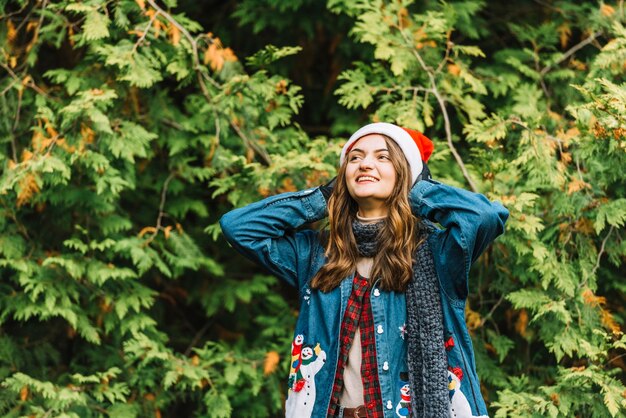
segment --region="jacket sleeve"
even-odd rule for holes
[[[307,268],[311,268],[315,250],[320,248],[317,233],[313,231],[297,231],[301,226],[324,218],[328,212],[326,202],[319,188],[280,194],[231,211],[222,216],[220,223],[223,233],[229,243],[239,252],[248,258],[262,265],[275,275],[301,290],[303,284],[299,280],[307,280],[306,274]]]
[[[457,299],[466,299],[468,292],[468,278],[471,265],[497,236],[504,232],[504,225],[510,213],[498,202],[490,202],[484,195],[449,186],[432,180],[424,180],[416,183],[411,190],[409,199],[413,213],[417,216],[440,224],[445,229],[435,232],[429,239],[440,279],[448,295]]]

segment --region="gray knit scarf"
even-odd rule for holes
[[[413,266],[413,279],[408,286],[406,292],[407,322],[407,361],[410,387],[412,392],[411,397],[412,416],[418,418],[446,418],[450,416],[447,373],[447,358],[444,347],[443,315],[440,297],[439,284],[434,265],[433,257],[429,244],[426,242],[417,249]],[[378,233],[385,221],[367,224],[354,220],[352,226],[359,253],[362,257],[372,257],[376,254]],[[426,230],[429,234],[433,228],[427,226]]]

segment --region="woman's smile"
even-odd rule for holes
[[[377,182],[380,180],[372,176],[366,175],[364,175],[362,176],[357,177],[357,183],[363,183],[367,182],[372,183]]]

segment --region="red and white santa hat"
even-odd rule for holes
[[[410,166],[413,184],[423,169],[423,161],[427,162],[431,155],[434,149],[432,141],[420,132],[415,130],[400,127],[391,123],[379,122],[366,125],[357,130],[349,139],[343,147],[340,157],[340,166],[344,161],[346,156],[358,140],[363,137],[370,134],[382,134],[394,140],[401,148]]]

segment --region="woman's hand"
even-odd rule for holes
[[[418,176],[416,180],[416,183],[422,180],[432,179],[431,173],[426,163],[426,162],[423,161],[423,167],[422,171]]]
[[[319,188],[323,195],[326,201],[327,202],[328,202],[331,195],[336,182],[336,177],[334,177],[327,183],[325,185],[319,186]]]

